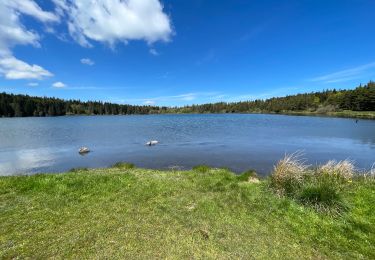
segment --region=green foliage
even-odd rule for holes
[[[332,182],[326,179],[318,179],[319,180],[315,180],[308,182],[304,183],[298,195],[298,199],[300,202],[313,208],[317,211],[335,215],[339,214],[343,212],[349,208],[341,193],[341,187],[336,182]]]
[[[357,111],[375,111],[375,83],[370,81],[367,85],[358,87],[352,90],[328,90],[320,92],[316,92],[293,95],[291,95],[284,97],[272,98],[264,100],[246,101],[230,103],[219,102],[221,103],[186,106],[182,108],[175,108],[173,112],[190,113],[263,113],[279,113],[300,112],[322,114],[328,114],[334,112],[339,112],[344,110]],[[347,116],[354,116],[357,114],[350,114]]]
[[[194,166],[192,169],[195,171],[203,173],[207,172],[211,170],[211,167],[206,165],[196,165],[198,166]]]
[[[293,95],[262,100],[247,101],[228,103],[223,102],[207,104],[178,107],[168,107],[121,105],[117,104],[98,102],[95,101],[83,102],[79,100],[70,100],[66,101],[55,98],[48,98],[32,97],[25,95],[17,95],[0,93],[0,116],[10,117],[17,116],[49,116],[72,115],[113,115],[146,114],[181,113],[288,113],[323,114],[330,115],[337,112],[339,116],[355,116],[367,118],[374,118],[374,114],[359,114],[344,111],[375,111],[375,83],[370,81],[367,85],[358,87],[352,90],[331,90]]]
[[[248,181],[250,177],[256,178],[258,177],[256,171],[251,169],[249,170],[248,170],[239,175],[236,176],[239,181]]]
[[[112,168],[127,169],[131,169],[135,168],[135,165],[132,163],[120,162],[115,163],[113,166],[112,164]]]
[[[27,95],[19,95],[0,93],[0,117],[15,117],[38,116],[44,117],[45,116],[79,115],[118,115],[141,114],[150,114],[159,113],[166,111],[166,107],[145,106],[127,105],[114,104],[106,102],[101,102],[93,101],[83,102],[79,100],[70,100],[66,101],[58,98],[35,97],[31,97]]]

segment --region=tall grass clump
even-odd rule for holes
[[[327,175],[338,180],[349,181],[353,178],[355,171],[354,163],[352,161],[346,160],[341,161],[337,162],[337,161],[333,160],[329,161],[325,164],[319,167],[318,170],[319,174],[323,175]]]
[[[310,206],[320,212],[324,212],[336,215],[346,210],[348,206],[343,197],[342,194],[343,189],[351,182],[354,174],[354,166],[352,162],[347,160],[339,162],[331,161],[315,169],[311,176],[305,181],[299,193],[298,200],[304,204]]]
[[[112,164],[112,168],[125,169],[134,169],[135,167],[136,166],[132,163],[120,162],[115,163],[113,166]]]
[[[205,173],[211,170],[211,167],[206,165],[198,165],[196,166],[195,166],[192,168],[193,170],[198,172]]]
[[[344,188],[351,183],[355,172],[354,163],[348,160],[340,161],[329,161],[325,164],[315,168],[308,167],[301,158],[301,153],[296,153],[286,156],[277,163],[271,176],[271,186],[278,195],[289,197],[320,212],[339,214],[349,207],[341,194]]]
[[[287,155],[278,162],[274,168],[273,173],[271,176],[271,186],[276,190],[277,194],[281,196],[284,195],[293,196],[300,188],[302,184],[308,169],[308,167],[303,159],[301,159],[302,153],[298,152]]]

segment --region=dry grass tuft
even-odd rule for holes
[[[319,167],[318,172],[322,174],[326,174],[343,178],[345,180],[350,180],[352,179],[355,172],[355,167],[353,162],[349,160],[338,161],[330,160],[325,164]]]
[[[290,194],[294,192],[302,183],[305,175],[309,167],[309,166],[305,164],[305,160],[301,158],[304,154],[298,151],[289,155],[285,155],[283,159],[278,162],[274,168],[272,176],[271,175],[272,183],[279,195]]]

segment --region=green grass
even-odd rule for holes
[[[210,171],[211,167],[206,165],[196,165],[198,166],[194,166],[193,169],[195,171],[203,173]]]
[[[131,169],[135,168],[135,165],[132,163],[120,162],[115,163],[113,166],[112,164],[112,168],[127,169]]]
[[[109,168],[103,169],[77,170],[69,173],[0,178],[0,259],[22,258],[41,259],[47,258],[68,259],[106,258],[113,259],[148,259],[152,258],[175,259],[197,258],[204,259],[350,259],[375,259],[375,183],[371,180],[355,179],[340,193],[350,205],[343,215],[335,216],[319,213],[312,208],[287,197],[279,197],[269,189],[268,179],[257,183],[250,183],[224,169],[212,169],[185,171],[163,171],[140,169]]]
[[[348,118],[369,119],[375,119],[375,111],[359,111],[343,110],[345,111],[330,112],[326,112],[322,113],[315,111],[283,111],[278,114],[282,114],[293,115],[312,116],[320,116],[339,117]]]

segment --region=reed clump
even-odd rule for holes
[[[288,154],[275,165],[273,172],[271,176],[271,184],[274,189],[278,195],[282,196],[284,195],[293,196],[295,193],[301,186],[303,182],[308,171],[309,166],[305,164],[305,162],[302,158],[302,153],[298,152],[292,154]]]
[[[348,181],[352,180],[353,177],[355,173],[355,167],[353,162],[349,160],[338,161],[330,160],[325,164],[319,167],[318,169],[318,173],[324,175],[324,174],[341,179]]]
[[[351,160],[335,161],[330,161],[320,166],[314,168],[306,164],[302,158],[302,154],[298,152],[286,156],[276,164],[273,171],[270,183],[273,190],[280,196],[286,196],[291,198],[320,212],[330,213],[335,215],[343,212],[349,207],[342,195],[342,192],[351,182],[356,173],[354,164]]]

